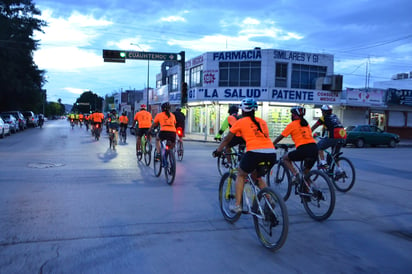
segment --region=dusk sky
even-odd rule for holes
[[[44,87],[47,91],[49,102],[62,99],[62,103],[71,104],[85,91],[89,90],[101,96],[128,89],[144,89],[147,85],[147,60],[128,60],[124,63],[104,63],[101,49],[112,49],[178,53],[185,50],[187,60],[209,51],[244,50],[259,47],[263,49],[277,49],[317,53],[326,53],[334,55],[334,73],[343,75],[343,87],[365,87],[367,71],[370,75],[369,86],[373,87],[373,82],[390,80],[394,74],[412,71],[412,22],[411,18],[412,0],[374,1],[364,0],[326,1],[320,0],[248,1],[240,0],[232,1],[204,0],[146,1],[88,0],[77,1],[63,0],[34,0],[36,7],[42,11],[42,17],[48,24],[43,33],[36,33],[35,38],[40,40],[40,49],[34,53],[34,59],[39,68],[47,71],[47,83]],[[155,75],[160,72],[161,61],[150,61],[150,87],[155,87]]]

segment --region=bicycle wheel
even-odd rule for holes
[[[321,221],[325,220],[330,217],[333,212],[335,205],[335,191],[329,178],[324,172],[317,170],[311,170],[306,177],[307,177],[310,183],[310,190],[300,194],[304,208],[310,217],[317,221]],[[303,185],[303,181],[299,187]]]
[[[176,153],[177,151],[177,157],[179,161],[182,161],[184,152],[183,143],[182,141],[178,140],[177,143]]]
[[[161,157],[158,158],[160,159],[156,159],[156,155],[157,151],[155,148],[153,151],[153,157],[154,171],[154,175],[157,177],[159,177],[161,173],[162,165]]]
[[[235,204],[235,189],[236,175],[229,172],[226,172],[221,178],[219,186],[219,202],[220,208],[225,220],[231,223],[235,222],[241,217],[241,212],[237,213],[233,213],[229,208],[229,204]]]
[[[264,214],[259,215],[253,215],[255,230],[259,240],[265,247],[273,251],[279,250],[284,244],[287,238],[289,225],[287,208],[283,199],[276,191],[267,187],[258,192],[257,198],[254,202],[260,205],[255,204],[255,208],[261,208]]]
[[[138,150],[137,152],[136,150],[137,156],[138,161],[141,161],[144,153],[145,153],[145,143],[144,136],[141,137],[140,153],[138,153]]]
[[[146,142],[144,150],[144,158],[146,166],[149,166],[151,162],[151,156],[152,144],[150,142]]]
[[[287,201],[290,196],[292,186],[290,182],[291,178],[290,172],[284,164],[283,162],[279,162],[277,165],[273,166],[269,173],[267,175],[268,186],[272,187],[275,190],[282,196],[284,201]]]
[[[331,171],[332,175],[332,181],[335,187],[338,191],[345,192],[349,191],[354,185],[356,177],[355,169],[353,164],[352,163],[348,158],[344,157],[340,157],[336,159],[336,161],[332,163]],[[335,172],[337,171],[338,165],[341,171],[342,172],[336,173]]]
[[[174,181],[176,172],[176,163],[174,151],[166,150],[166,155],[167,163],[165,169],[164,167],[164,171],[166,179],[167,184],[172,185]]]

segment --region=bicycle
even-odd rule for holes
[[[157,154],[157,150],[156,149],[152,150],[154,151],[153,155],[154,161],[153,160],[154,166],[154,176],[159,177],[161,173],[162,167],[164,170],[165,176],[167,184],[172,185],[174,181],[176,172],[176,163],[174,151],[171,147],[172,143],[168,140],[164,140],[162,141],[161,142],[161,149],[160,158]]]
[[[235,185],[237,173],[236,168],[232,168],[222,176],[219,185],[219,203],[221,211],[225,220],[231,223],[235,223],[240,218],[241,214],[249,214],[253,216],[254,227],[258,238],[263,246],[273,251],[280,249],[284,244],[287,238],[289,224],[287,208],[283,199],[276,191],[268,187],[261,189],[257,186],[257,181],[254,180],[251,174],[247,176],[242,196],[242,212],[234,213],[229,209],[231,204],[235,203]],[[268,167],[267,163],[262,162],[262,167],[267,171]]]
[[[120,130],[119,134],[120,138],[120,142],[123,142],[121,143],[126,144],[127,133],[126,132],[126,127],[120,127]]]
[[[183,141],[181,139],[183,135],[183,131],[181,127],[178,127],[176,130],[177,135],[178,135],[176,139],[177,139],[176,147],[175,152],[176,150],[177,159],[180,161],[182,161],[184,153]]]
[[[115,150],[116,150],[117,140],[116,136],[115,131],[114,129],[109,129],[109,148]]]
[[[323,150],[326,154],[327,166],[321,166],[319,156],[317,162],[317,168],[327,174],[331,180],[336,189],[341,192],[348,192],[354,185],[356,177],[355,169],[353,163],[346,157],[342,156],[343,152],[340,151],[344,141],[337,143],[337,145],[332,147],[330,151],[328,150]]]
[[[300,165],[296,162],[292,162],[297,170],[299,171],[298,182],[297,184],[292,184],[291,179],[291,173],[283,161],[283,156],[295,145],[277,144],[276,148],[282,149],[283,152],[280,156],[277,165],[273,167],[268,178],[268,179],[272,181],[272,187],[278,191],[283,197],[284,201],[287,201],[290,196],[293,185],[295,188],[295,195],[299,196],[303,205],[305,210],[311,218],[317,221],[322,221],[327,219],[332,215],[335,205],[336,197],[334,188],[328,176],[323,172],[313,168],[310,172],[303,177],[303,171]]]
[[[148,133],[141,135],[141,143],[140,145],[141,149],[141,153],[138,153],[137,157],[139,162],[143,157],[146,165],[147,166],[149,166],[151,162],[151,157],[152,145],[149,139],[148,134]]]

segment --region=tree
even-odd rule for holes
[[[42,14],[35,6],[31,0],[1,0],[0,5],[0,64],[2,64],[0,72],[0,110],[14,109],[41,111],[42,103],[42,87],[45,82],[44,75],[45,71],[39,69],[33,60],[33,51],[38,48],[38,41],[33,39],[34,31],[42,31],[42,27],[47,26],[46,22],[34,17]]]
[[[83,93],[82,93],[80,97],[77,99],[75,104],[73,105],[72,110],[74,112],[85,113],[90,111],[97,110],[102,111],[103,100],[104,99],[91,91],[87,91]]]

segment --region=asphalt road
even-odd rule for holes
[[[409,273],[412,268],[412,172],[410,168],[411,148],[343,148],[344,154],[356,164],[357,181],[353,189],[346,194],[338,193],[335,211],[329,219],[321,223],[311,220],[294,194],[287,202],[290,223],[288,239],[282,249],[275,253],[267,251],[257,240],[251,216],[245,215],[234,225],[225,222],[219,210],[217,190],[219,179],[215,160],[210,156],[217,144],[186,141],[184,161],[178,163],[175,185],[168,187],[163,176],[157,178],[153,176],[153,169],[137,162],[134,153],[134,136],[129,136],[127,145],[119,145],[116,152],[108,150],[108,140],[105,133],[97,143],[83,127],[71,129],[66,121],[48,121],[43,128],[30,129],[0,140],[0,273]]]

